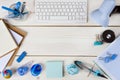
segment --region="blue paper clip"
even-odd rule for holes
[[[102,60],[106,63],[108,63],[116,59],[118,55],[117,54],[113,54],[107,53],[107,56],[105,57],[99,57],[99,60]]]

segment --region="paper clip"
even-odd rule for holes
[[[118,55],[116,54],[111,54],[107,52],[107,56],[105,57],[99,57],[99,60],[102,60],[106,63],[108,63],[116,59]]]

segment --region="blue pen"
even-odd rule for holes
[[[18,14],[18,11],[16,11],[10,8],[8,8],[4,6],[2,6],[2,8],[10,12],[13,12],[14,14]]]

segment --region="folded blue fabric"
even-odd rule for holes
[[[107,27],[109,23],[109,16],[113,9],[114,9],[115,5],[115,0],[104,0],[104,2],[102,4],[99,9],[94,10],[91,14],[91,18],[98,23],[104,27]]]

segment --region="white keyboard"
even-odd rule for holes
[[[46,23],[57,24],[55,23],[60,24],[77,24],[86,23],[87,21],[87,0],[35,0],[35,16],[38,22],[39,21],[41,23]]]

